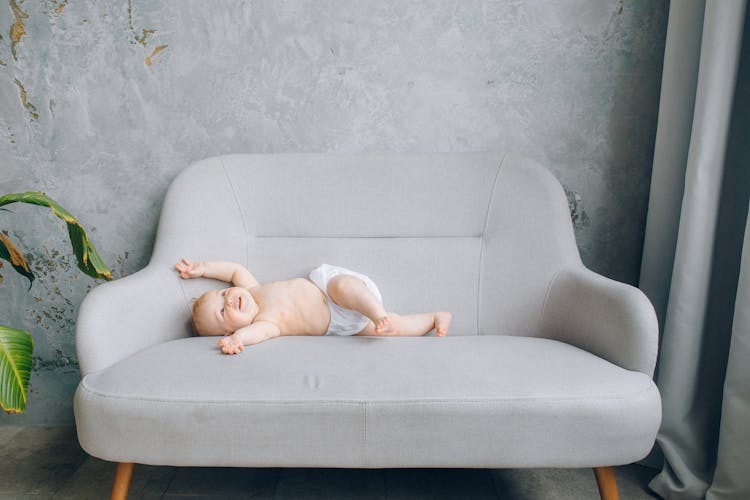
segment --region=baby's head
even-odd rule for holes
[[[193,303],[192,314],[194,325],[198,334],[202,336],[209,336],[228,335],[243,327],[251,324],[258,312],[258,306],[253,297],[247,289],[239,287],[232,287],[224,289],[211,291],[204,294]]]

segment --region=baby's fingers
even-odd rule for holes
[[[230,345],[226,345],[222,347],[222,351],[223,353],[232,355],[234,354],[238,354],[242,351],[243,347],[241,346]]]
[[[230,346],[220,341],[218,343],[219,346],[221,351],[225,354],[231,354],[229,348],[231,347]]]
[[[188,278],[195,277],[199,275],[196,271],[197,264],[190,262],[187,258],[183,258],[175,264],[175,268],[179,271],[182,278]]]

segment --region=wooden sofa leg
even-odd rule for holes
[[[112,500],[126,500],[134,468],[135,463],[118,463],[115,476],[111,497]]]
[[[599,467],[594,469],[595,476],[596,478],[601,500],[619,500],[619,497],[614,470],[612,467]]]

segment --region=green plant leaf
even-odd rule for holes
[[[0,258],[8,261],[17,272],[29,279],[29,288],[30,288],[35,278],[34,274],[31,271],[27,262],[22,253],[14,243],[4,234],[0,231]]]
[[[12,203],[19,202],[49,207],[55,216],[66,222],[72,247],[77,259],[79,268],[90,277],[109,280],[113,279],[111,273],[93,246],[80,222],[55,201],[43,193],[39,192],[27,192],[5,195],[0,198],[0,207]]]
[[[33,341],[30,335],[25,331],[0,325],[0,404],[5,412],[12,413],[19,413],[24,411],[26,405],[28,384],[32,366]]]

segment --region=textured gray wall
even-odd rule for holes
[[[333,1],[179,1],[7,0],[0,9],[0,193],[43,189],[81,219],[117,277],[135,272],[149,261],[160,205],[170,180],[190,162],[212,155],[236,152],[512,151],[534,157],[550,167],[567,189],[584,263],[606,275],[633,283],[637,280],[654,139],[667,9],[666,1],[533,0]],[[31,254],[39,278],[28,293],[23,279],[4,266],[0,288],[0,323],[28,329],[36,339],[36,366],[32,376],[29,408],[24,416],[0,416],[0,424],[69,423],[72,419],[72,395],[78,380],[74,341],[75,316],[83,296],[95,283],[76,270],[62,224],[38,207],[17,207],[13,213],[0,212],[0,225]]]

